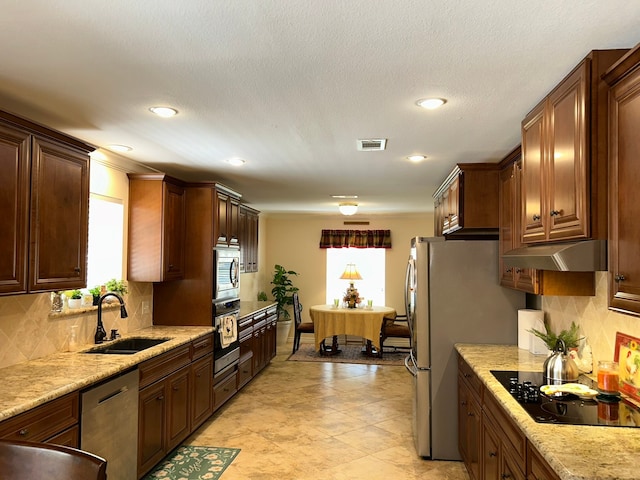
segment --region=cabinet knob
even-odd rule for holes
[[[512,273],[513,269],[510,267],[509,266],[506,270],[506,273]]]
[[[474,413],[473,412],[469,412],[468,415],[470,417],[474,417]]]
[[[625,276],[620,274],[616,274],[614,278],[616,282],[621,282],[625,280]]]
[[[534,214],[532,217],[533,221],[537,221],[541,219],[541,216],[537,214]]]
[[[550,216],[552,217],[561,215],[562,210],[553,210],[550,212]]]
[[[465,406],[468,404],[466,403],[468,402],[464,401],[459,402],[461,403],[461,406]]]
[[[497,455],[497,453],[495,452],[489,452],[489,457],[496,457]]]
[[[74,270],[75,273],[80,273],[81,271],[80,267],[75,267]]]
[[[501,476],[502,479],[506,479],[511,478],[511,474],[507,473],[503,473]]]
[[[29,433],[28,429],[22,429],[17,433],[21,436],[27,436]]]
[[[169,264],[168,269],[170,271],[172,270],[174,266],[172,265],[174,264]]]
[[[164,400],[164,396],[162,395],[161,395],[157,397],[156,398],[157,401],[161,401]]]
[[[516,268],[515,272],[519,274],[523,272],[523,269],[519,268]]]

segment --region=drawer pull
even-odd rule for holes
[[[541,218],[541,216],[537,214],[535,214],[532,216],[532,220],[535,221],[539,221]]]
[[[562,211],[563,210],[553,210],[550,212],[550,216],[552,217],[561,215]]]
[[[625,276],[624,275],[616,274],[614,278],[616,282],[621,282],[625,280]]]
[[[26,429],[22,429],[17,433],[21,436],[27,436],[29,433],[28,429],[24,428]]]
[[[156,398],[157,401],[161,401],[164,400],[164,396],[162,395],[161,395],[157,397]]]
[[[497,453],[495,452],[489,452],[489,457],[496,457],[497,455]]]

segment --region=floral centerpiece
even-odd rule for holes
[[[360,297],[358,292],[353,283],[351,283],[349,288],[346,291],[343,300],[347,305],[348,308],[356,308],[357,304],[359,304],[363,299]]]

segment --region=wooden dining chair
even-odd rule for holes
[[[107,480],[106,471],[107,463],[105,459],[81,450],[65,446],[51,444],[0,440],[0,479],[29,480],[49,478],[53,479],[76,480]]]
[[[299,348],[301,335],[303,333],[314,333],[314,326],[313,322],[302,322],[302,318],[301,313],[302,308],[299,302],[299,298],[298,293],[294,293],[293,296],[294,327],[295,328],[294,333],[293,349],[292,354],[296,352]]]
[[[405,338],[409,340],[409,347],[400,347],[394,346],[394,351],[400,348],[405,349],[411,349],[411,335],[408,323],[407,315],[397,315],[393,318],[389,318],[385,317],[383,320],[380,335],[380,348],[378,353],[379,357],[382,357],[384,349],[384,342],[389,338]]]

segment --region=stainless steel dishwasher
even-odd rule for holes
[[[112,480],[137,480],[138,402],[139,373],[137,369],[128,373],[115,377],[84,392],[81,396],[81,433],[80,448],[100,456],[107,460],[107,477]]]

